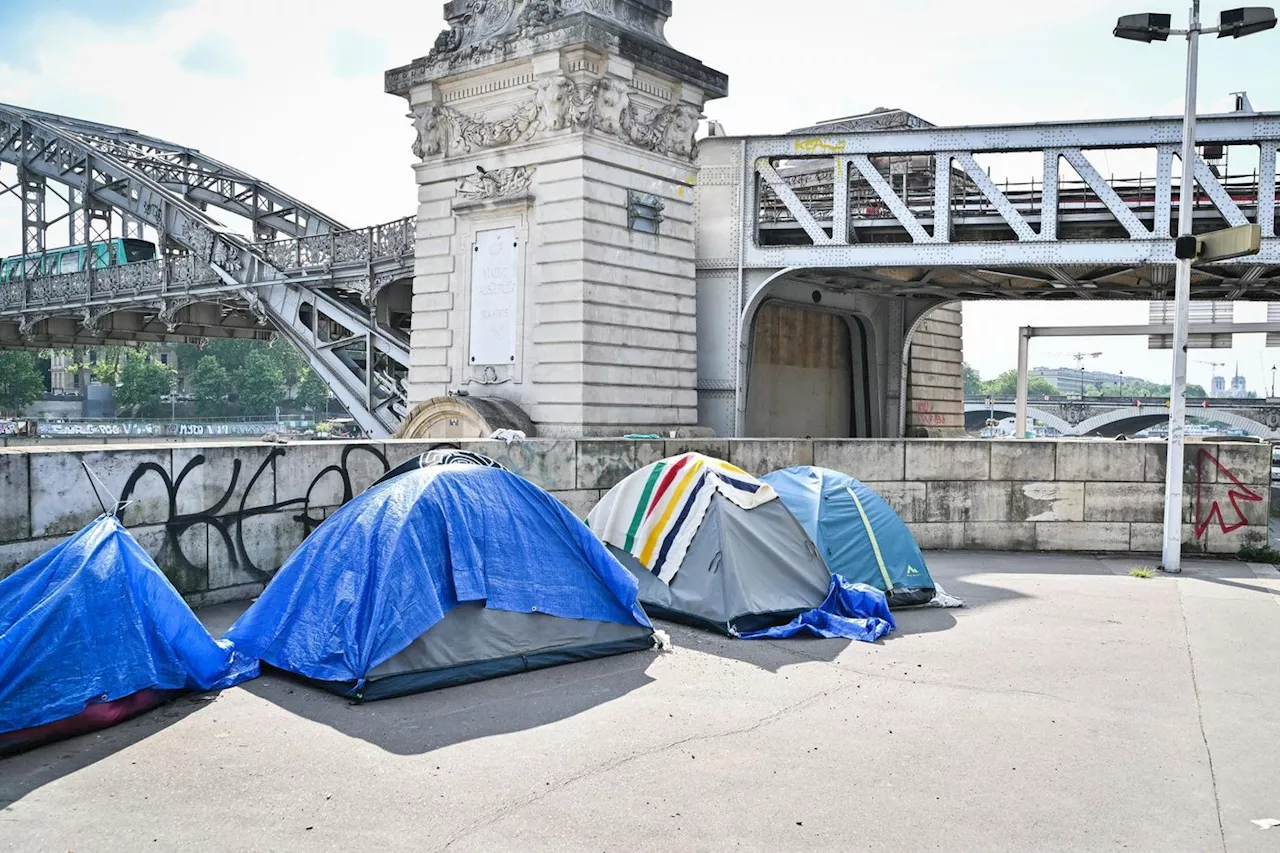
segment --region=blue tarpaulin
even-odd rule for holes
[[[884,593],[866,585],[851,583],[839,575],[833,575],[828,597],[819,607],[801,614],[785,625],[738,635],[745,640],[766,638],[779,639],[809,634],[822,638],[845,638],[868,642],[874,642],[897,628]]]
[[[215,642],[148,554],[114,517],[103,516],[29,565],[0,582],[0,733],[32,728],[79,714],[91,703],[112,702],[144,690],[204,690],[225,688],[244,678],[244,668],[227,645]]]
[[[637,602],[637,582],[575,516],[549,494],[515,474],[500,469],[469,466],[446,466],[413,470],[374,486],[327,519],[289,559],[261,596],[226,635],[239,653],[311,679],[332,682],[360,682],[376,667],[402,651],[462,602],[486,602],[486,608],[647,627],[651,624]]]

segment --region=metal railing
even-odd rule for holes
[[[235,290],[236,286],[226,284],[209,263],[189,254],[38,278],[17,278],[0,284],[0,311],[31,307],[47,309],[126,297],[142,298],[184,294],[197,290],[220,289]],[[365,228],[258,244],[272,265],[287,277],[292,273],[397,260],[412,256],[415,219],[411,217]]]

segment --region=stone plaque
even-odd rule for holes
[[[474,365],[512,365],[516,360],[518,309],[518,255],[516,233],[514,227],[476,232],[471,271],[470,363]]]

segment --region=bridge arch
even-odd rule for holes
[[[1135,432],[1168,420],[1169,410],[1162,406],[1142,406],[1105,412],[1078,424],[1078,434],[1084,436],[1091,435],[1114,434],[1129,430],[1115,429],[1122,424],[1129,423]],[[1228,410],[1210,409],[1203,417],[1246,431],[1251,436],[1266,438],[1280,437],[1278,431],[1258,421]],[[1197,416],[1195,409],[1188,409],[1188,415]]]
[[[1057,415],[1045,411],[1034,406],[1028,406],[1027,413],[1029,419],[1041,422],[1067,436],[1076,435],[1077,429],[1064,419]],[[992,412],[1007,417],[1016,415],[1016,410],[1014,406],[1004,403],[997,403],[993,406],[974,403],[965,403],[966,427],[971,423],[971,417],[977,415],[984,416]],[[985,423],[985,416],[981,419]]]
[[[885,340],[875,310],[874,299],[791,276],[792,271],[782,268],[755,282],[736,325],[738,349],[734,428],[737,435],[846,435],[852,437],[872,437],[882,435],[884,414],[879,405],[886,380],[883,374]],[[816,413],[808,406],[788,405],[787,400],[822,387],[830,392],[816,395],[826,401],[825,409]],[[798,334],[784,334],[784,328],[803,327]],[[788,415],[803,408],[806,416]],[[804,342],[797,350],[796,341]]]

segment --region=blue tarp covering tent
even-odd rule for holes
[[[29,565],[0,582],[0,754],[103,727],[155,706],[179,691],[219,689],[242,679],[245,670],[228,646],[214,640],[146,552],[113,516],[103,516]]]
[[[506,470],[462,464],[415,468],[371,488],[324,521],[290,558],[264,592],[227,633],[239,652],[358,701],[386,698],[573,661],[651,648],[654,630],[637,602],[637,583],[578,519],[545,491]]]
[[[935,596],[935,585],[927,569],[923,555],[908,527],[888,503],[872,489],[846,474],[825,468],[803,466],[777,471],[764,477],[809,535],[832,571],[852,581],[870,585],[886,592],[891,608],[929,603]]]

